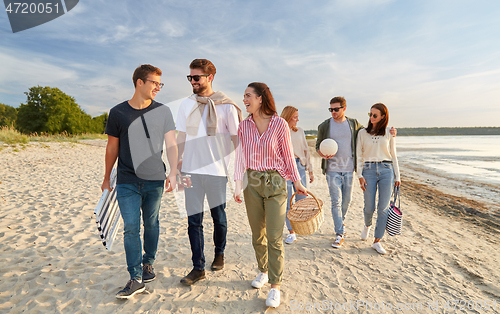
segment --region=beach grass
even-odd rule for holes
[[[13,144],[24,143],[28,143],[29,141],[29,136],[22,134],[16,130],[11,126],[4,126],[0,128],[0,142],[4,142],[4,143],[12,145]]]
[[[31,142],[78,142],[79,140],[92,139],[107,139],[107,135],[103,134],[93,134],[89,133],[77,134],[69,134],[65,132],[58,134],[51,134],[43,133],[39,134],[35,133],[28,135],[23,134],[18,131],[12,126],[4,126],[0,128],[0,142],[2,142],[9,145],[24,144]]]

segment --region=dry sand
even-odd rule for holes
[[[337,306],[336,312],[397,313],[396,306],[407,306],[405,312],[438,313],[455,312],[453,300],[461,301],[467,312],[500,313],[500,228],[494,217],[480,214],[482,204],[437,192],[425,186],[405,180],[405,167],[402,171],[404,194],[402,205],[404,216],[403,236],[384,236],[383,245],[390,253],[382,257],[371,248],[371,241],[360,241],[360,232],[363,226],[363,204],[361,191],[356,185],[346,223],[348,236],[342,249],[332,249],[333,231],[329,197],[324,176],[320,174],[319,160],[314,161],[316,180],[309,189],[325,202],[325,222],[318,232],[309,236],[300,236],[296,243],[287,246],[281,307],[268,310],[264,304],[270,285],[258,290],[251,288],[250,283],[258,273],[244,206],[229,202],[227,208],[229,226],[225,270],[218,272],[207,271],[207,279],[188,288],[178,282],[191,268],[191,256],[187,234],[187,219],[180,217],[173,194],[165,194],[162,201],[160,242],[155,267],[157,279],[147,285],[147,292],[126,300],[117,300],[114,295],[128,280],[121,230],[112,251],[106,251],[99,239],[93,212],[100,195],[100,186],[103,173],[104,141],[91,141],[84,144],[62,143],[31,143],[17,152],[6,146],[0,153],[0,313],[131,313],[135,312],[158,313],[300,313],[331,312]],[[213,230],[210,215],[205,214],[206,257],[208,265],[213,259],[211,234]],[[378,310],[368,311],[364,305],[355,310],[357,302],[370,302]],[[450,301],[451,310],[445,310],[445,301]],[[439,302],[437,312],[428,305],[434,306]],[[466,210],[477,206],[478,212]]]

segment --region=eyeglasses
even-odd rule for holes
[[[187,78],[190,83],[193,79],[196,83],[197,82],[199,81],[201,77],[206,77],[210,75],[211,74],[206,74],[202,75],[187,75]]]
[[[372,118],[376,119],[378,118],[378,115],[376,114],[368,113],[369,118],[370,117],[374,117]]]
[[[161,89],[163,88],[164,84],[165,83],[160,83],[152,80],[146,79],[143,81],[148,81],[154,83],[156,87],[156,88]]]
[[[329,108],[327,109],[331,112],[335,111],[336,112],[340,112],[338,111],[342,109],[345,107],[338,107],[334,108]]]

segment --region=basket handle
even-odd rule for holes
[[[316,202],[318,206],[318,210],[319,208],[321,211],[321,206],[317,198],[309,191],[306,192],[313,197]],[[291,208],[293,204],[292,202],[294,197],[298,192],[295,192],[290,199],[290,208]]]

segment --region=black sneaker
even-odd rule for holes
[[[139,283],[136,279],[132,279],[127,282],[127,283],[125,287],[116,294],[116,297],[120,299],[128,299],[135,295],[135,294],[143,292],[145,290],[145,286],[144,282]]]
[[[142,279],[144,283],[150,282],[156,279],[156,276],[154,272],[153,267],[151,264],[146,264],[144,265],[143,266],[143,270]]]
[[[195,283],[200,280],[205,279],[205,272],[206,271],[202,270],[193,269],[189,274],[180,280],[181,283],[185,285],[191,285]]]
[[[222,254],[220,255],[216,255],[213,262],[211,266],[211,270],[214,271],[222,270],[224,267],[224,255]]]

